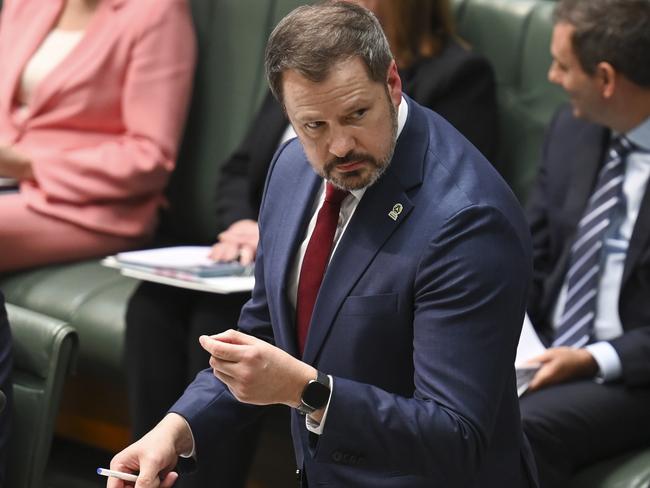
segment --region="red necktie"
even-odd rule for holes
[[[334,187],[331,183],[327,183],[325,200],[318,213],[316,224],[308,244],[303,260],[299,278],[296,307],[296,314],[297,334],[299,350],[302,356],[315,302],[329,259],[337,226],[342,201],[350,193]]]

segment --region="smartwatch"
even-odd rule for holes
[[[317,378],[309,381],[303,390],[301,397],[301,403],[297,408],[300,413],[304,415],[308,415],[321,408],[327,405],[331,390],[329,377],[318,370],[317,374]]]

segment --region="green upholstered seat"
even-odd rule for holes
[[[122,367],[122,359],[124,328],[124,314],[127,301],[137,282],[122,276],[115,270],[103,267],[93,260],[67,265],[61,265],[46,267],[14,275],[4,279],[1,286],[5,293],[7,302],[65,322],[73,325],[79,336],[80,347],[78,360],[81,372],[106,380],[123,382]]]
[[[457,24],[460,35],[492,63],[496,74],[500,134],[498,164],[504,177],[523,203],[536,174],[545,128],[555,110],[566,98],[561,89],[548,82],[546,75],[551,59],[549,49],[552,26],[551,18],[554,2],[541,0],[458,0],[457,4],[458,14]]]
[[[163,217],[163,231],[171,239],[192,242],[212,242],[215,238],[216,221],[215,214],[215,188],[218,178],[220,164],[234,149],[242,137],[256,108],[258,88],[263,72],[262,60],[272,8],[275,2],[261,2],[254,0],[220,0],[216,2],[201,0],[191,1],[198,43],[199,54],[191,105],[177,166],[168,189],[170,207]]]
[[[14,404],[12,431],[10,442],[7,487],[16,488],[42,488],[44,484],[43,475],[47,462],[63,386],[76,350],[77,343],[75,330],[62,321],[8,304],[7,309],[14,346],[14,365],[13,382]]]

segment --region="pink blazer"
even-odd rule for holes
[[[20,190],[29,206],[36,211],[98,231],[121,236],[140,236],[150,234],[156,225],[157,208],[165,202],[162,193],[174,165],[191,89],[196,53],[195,39],[187,0],[102,0],[81,41],[35,90],[26,116],[18,117],[14,100],[22,72],[27,62],[55,24],[65,0],[5,0],[0,23],[0,144],[11,144],[32,158],[35,181],[22,181]]]

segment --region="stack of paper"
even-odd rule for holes
[[[172,247],[126,252],[105,258],[102,262],[103,265],[119,269],[123,275],[129,276],[147,281],[151,281],[180,287],[220,293],[232,293],[252,290],[254,283],[253,266],[243,266],[237,262],[219,263],[213,261],[209,258],[210,246],[177,246]]]

